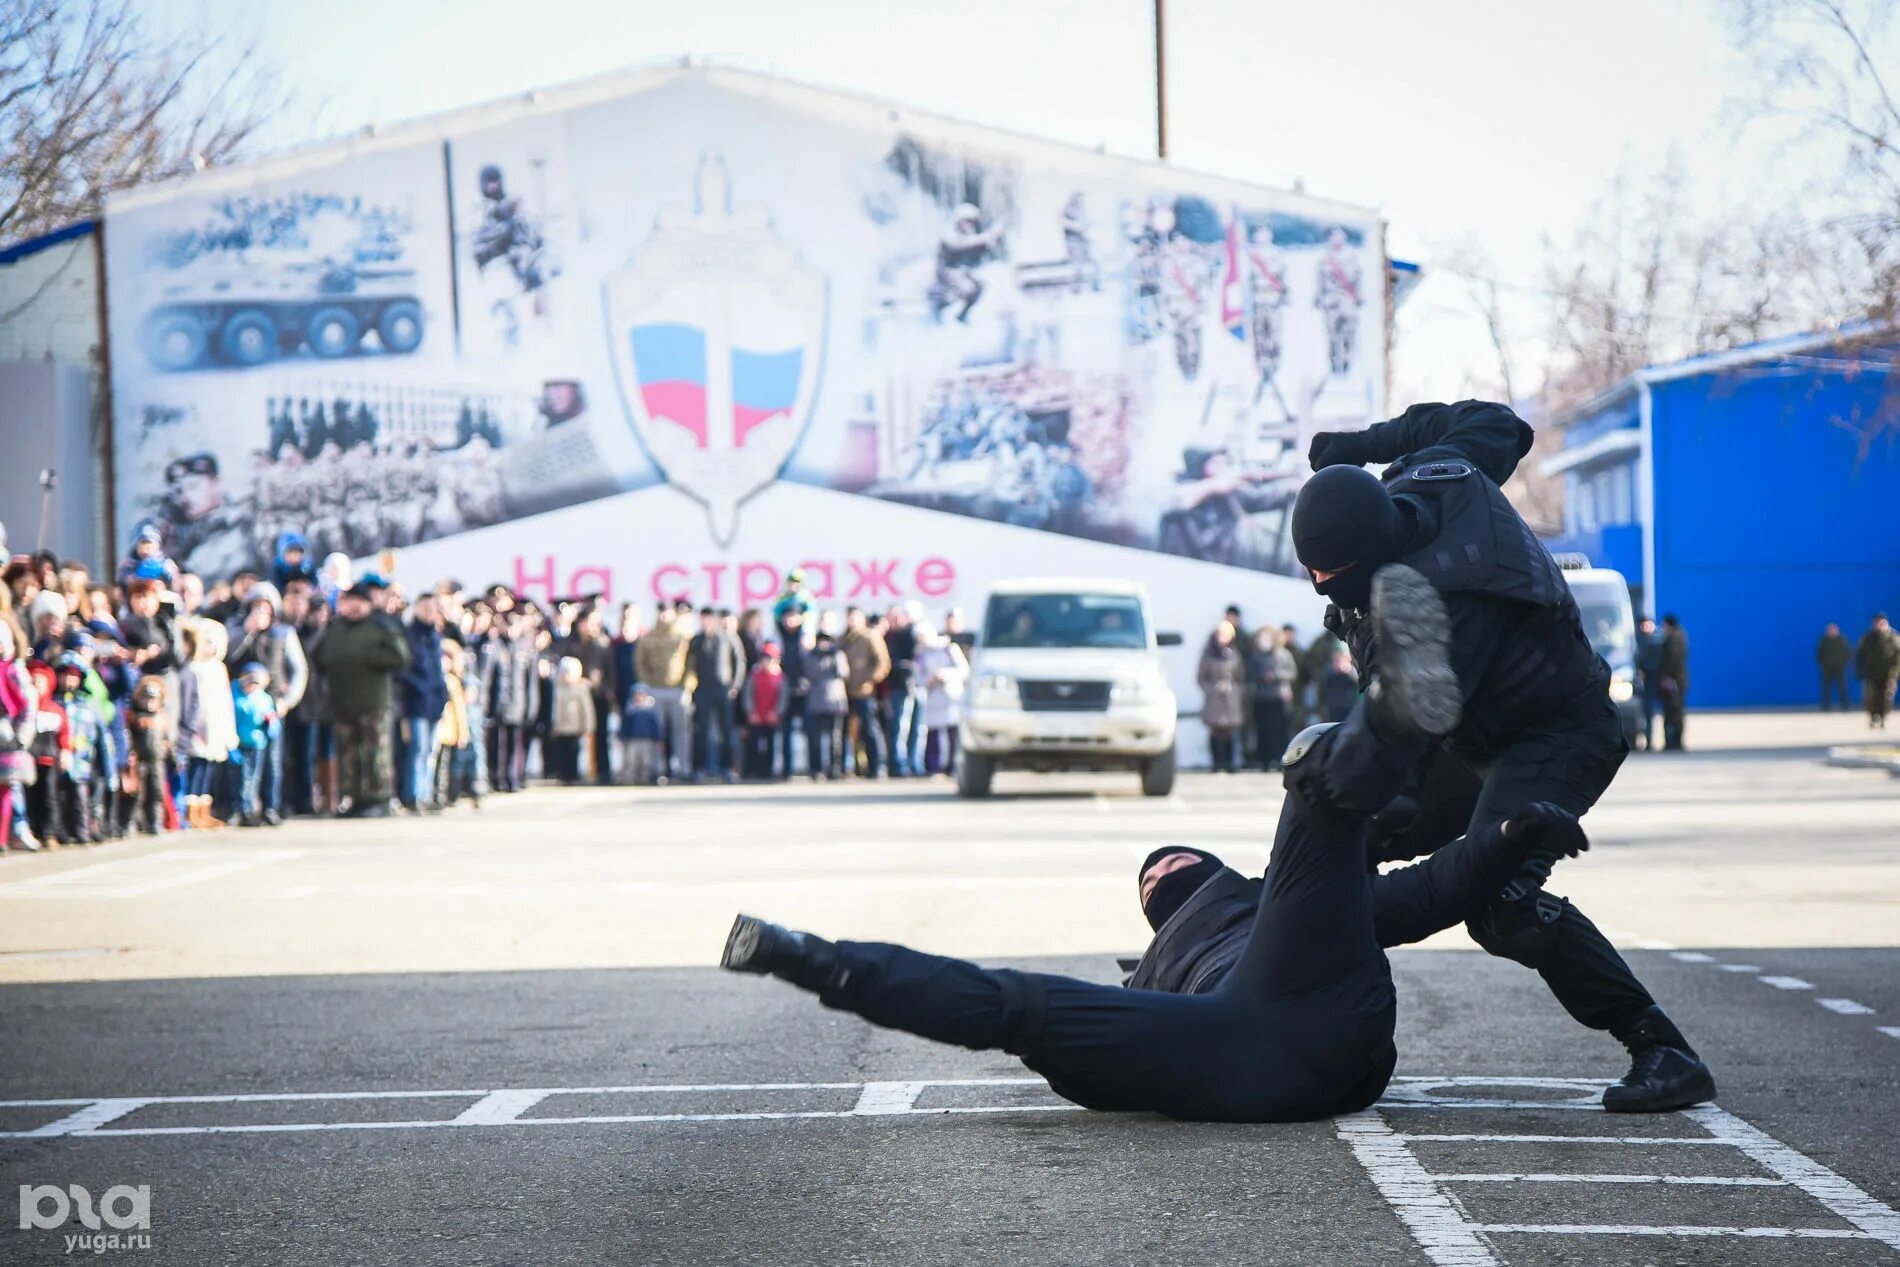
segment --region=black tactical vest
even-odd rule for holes
[[[1496,484],[1467,462],[1450,458],[1388,468],[1383,477],[1392,496],[1410,495],[1435,507],[1440,530],[1429,543],[1399,560],[1420,572],[1442,592],[1482,592],[1542,607],[1574,606],[1568,586],[1555,562]]]
[[[1246,947],[1263,888],[1262,880],[1247,878],[1225,866],[1208,880],[1164,923],[1124,984],[1130,988],[1192,994],[1211,992],[1228,975]]]

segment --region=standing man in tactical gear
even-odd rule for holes
[[[1386,847],[1388,860],[1428,854],[1465,831],[1504,821],[1533,802],[1549,802],[1580,816],[1600,799],[1628,752],[1615,706],[1608,699],[1609,668],[1592,649],[1561,571],[1499,489],[1532,445],[1533,431],[1503,405],[1467,400],[1454,405],[1421,404],[1363,431],[1319,433],[1309,449],[1314,474],[1299,494],[1292,519],[1295,549],[1319,593],[1331,600],[1326,623],[1350,646],[1363,686],[1375,680],[1385,648],[1367,611],[1374,571],[1395,561],[1417,568],[1444,597],[1464,714],[1421,775],[1419,823]],[[1569,902],[1543,890],[1546,874],[1528,867],[1465,926],[1483,949],[1537,970],[1565,1009],[1581,1024],[1611,1033],[1631,1051],[1632,1067],[1603,1097],[1610,1111],[1663,1111],[1713,1098],[1713,1079],[1708,1069],[1600,931]],[[1382,479],[1363,469],[1366,462],[1391,462]]]

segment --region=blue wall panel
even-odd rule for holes
[[[1887,376],[1797,369],[1769,361],[1726,374],[1700,376],[1659,384],[1652,389],[1656,524],[1656,611],[1679,614],[1691,640],[1691,708],[1813,704],[1819,696],[1813,649],[1824,623],[1835,621],[1855,637],[1876,608],[1900,614],[1900,416],[1882,426],[1874,420],[1883,405],[1896,414]]]

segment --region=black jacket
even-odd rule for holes
[[[1401,552],[1441,588],[1451,626],[1451,659],[1465,702],[1464,717],[1447,746],[1472,759],[1483,760],[1525,732],[1563,726],[1574,711],[1598,706],[1607,698],[1609,669],[1588,643],[1576,606],[1547,552],[1495,487],[1507,481],[1533,442],[1532,429],[1503,405],[1467,400],[1454,405],[1420,404],[1359,434],[1352,454],[1368,461],[1395,463],[1384,475],[1389,484],[1402,480],[1405,473],[1435,462],[1468,463],[1474,472],[1455,482],[1466,499],[1482,495],[1500,562],[1490,575],[1469,588],[1458,581],[1442,585],[1429,561],[1450,554],[1454,565],[1466,559],[1462,549],[1444,550],[1442,517],[1458,500],[1401,492],[1394,498],[1412,525],[1412,535]],[[1329,608],[1325,624],[1349,643],[1364,690],[1378,656],[1370,621],[1361,613]]]

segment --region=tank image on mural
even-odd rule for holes
[[[168,372],[213,367],[253,367],[300,353],[331,360],[375,350],[391,354],[414,353],[425,335],[424,309],[415,289],[415,270],[403,264],[410,224],[401,212],[333,194],[306,193],[265,199],[243,197],[221,200],[208,222],[158,242],[155,264],[161,275],[160,300],[147,311],[141,323],[141,344],[155,366]]]

